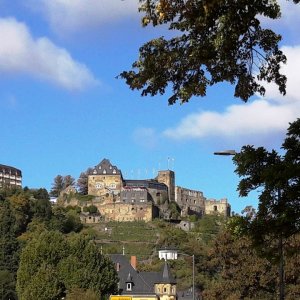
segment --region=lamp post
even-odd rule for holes
[[[284,268],[284,254],[283,239],[282,232],[279,237],[279,244],[278,246],[280,259],[279,264],[279,298],[280,300],[284,300],[285,296],[285,282],[284,275],[285,277]],[[220,151],[214,152],[214,155],[233,156],[237,154],[239,154],[234,150],[223,150],[225,151]],[[281,194],[281,190],[279,187],[277,190],[277,201],[279,204],[282,200]]]
[[[194,254],[192,255],[187,254],[183,253],[177,253],[180,255],[191,257],[192,257],[193,270],[192,271],[192,299],[195,300],[195,258]]]
[[[231,155],[232,156],[236,155],[238,153],[234,150],[223,150],[225,151],[220,151],[214,152],[214,155],[218,155],[229,156]]]
[[[166,260],[171,259],[169,260],[173,260],[177,259],[177,254],[189,257],[192,257],[192,295],[192,299],[195,300],[195,256],[194,254],[192,255],[184,253],[178,253],[177,250],[169,250],[168,252],[168,249],[163,249],[158,252],[163,252],[160,257],[160,258],[164,258]],[[171,255],[167,255],[170,254],[171,252]]]

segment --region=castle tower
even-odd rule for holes
[[[168,191],[169,201],[175,201],[175,175],[174,171],[168,170],[164,170],[166,171],[158,171],[157,181],[161,183],[163,183],[168,186]]]
[[[121,189],[123,185],[123,180],[121,171],[115,166],[111,164],[108,159],[103,159],[99,164],[92,169],[88,175],[88,195],[100,196],[107,195],[108,197],[116,200],[117,196],[119,197]]]

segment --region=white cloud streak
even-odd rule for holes
[[[48,20],[51,26],[58,34],[62,32],[69,33],[75,33],[79,31],[95,28],[101,25],[106,24],[104,25],[110,24],[131,16],[137,16],[138,10],[138,0],[127,0],[125,1],[117,0],[46,0],[42,0],[38,3]],[[37,5],[36,1],[32,1],[33,5]]]
[[[299,94],[300,78],[298,75],[300,68],[300,46],[294,47],[287,47],[282,48],[288,59],[288,63],[282,69],[283,73],[287,75],[288,79],[287,86],[287,96],[280,96],[275,85],[268,85],[266,97],[257,99],[247,104],[232,105],[222,112],[210,111],[191,114],[182,119],[177,126],[165,130],[164,135],[172,139],[180,140],[187,139],[199,139],[213,136],[232,140],[247,139],[247,136],[252,141],[256,139],[261,141],[262,138],[270,139],[270,136],[285,132],[290,122],[295,121],[300,115],[300,107]]]
[[[25,24],[17,21],[13,18],[0,18],[0,35],[2,39],[0,46],[0,73],[28,74],[39,79],[46,80],[69,90],[81,90],[91,85],[97,84],[97,81],[85,65],[75,61],[66,50],[57,46],[46,37],[34,38]]]

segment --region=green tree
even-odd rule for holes
[[[90,290],[86,290],[78,288],[75,288],[68,292],[66,296],[66,300],[99,300],[99,296],[94,292]]]
[[[279,299],[276,291],[279,285],[277,273],[277,268],[267,259],[259,255],[253,246],[250,238],[246,236],[239,236],[232,234],[230,230],[224,230],[218,234],[217,238],[215,239],[207,257],[203,262],[204,271],[206,274],[206,284],[204,292],[204,297],[209,300],[218,299],[257,299],[264,300]],[[293,252],[286,260],[286,300],[298,299],[300,294],[300,262],[297,252]],[[300,243],[299,235],[287,240],[287,245],[289,249],[299,249]]]
[[[29,223],[31,219],[30,202],[30,194],[26,192],[21,191],[20,193],[17,193],[8,198],[10,202],[11,208],[15,218],[15,220],[14,224],[15,230],[18,235],[26,231],[27,224]]]
[[[49,195],[46,189],[42,188],[39,189],[35,190],[30,190],[33,196],[34,197],[30,199],[30,207],[32,215],[32,217],[35,217],[44,220],[48,220],[51,218],[52,212],[51,204]]]
[[[80,218],[76,210],[68,210],[62,207],[54,207],[52,211],[53,213],[52,217],[49,223],[49,229],[53,230],[57,230],[63,233],[78,232],[82,229],[83,226],[80,220]]]
[[[281,94],[286,94],[286,77],[280,73],[280,65],[286,62],[286,57],[279,48],[281,36],[268,28],[263,28],[260,21],[260,15],[270,19],[277,19],[281,17],[280,7],[277,1],[269,0],[180,0],[176,1],[166,0],[140,0],[140,10],[144,15],[142,19],[143,26],[150,24],[154,26],[167,24],[169,30],[174,32],[169,39],[162,37],[151,40],[140,47],[139,52],[139,59],[133,63],[132,70],[121,72],[120,77],[125,79],[131,89],[142,90],[142,96],[149,95],[164,94],[168,86],[172,86],[172,94],[167,101],[172,104],[179,100],[183,103],[187,101],[193,96],[205,96],[207,88],[221,82],[227,82],[235,86],[234,96],[246,101],[256,92],[264,96],[265,90],[262,81],[273,82],[278,85]],[[300,0],[293,0],[295,4]]]
[[[8,199],[4,199],[0,197],[0,299],[16,299],[15,287],[16,281],[15,279],[19,261],[19,250],[20,246],[16,238],[15,217],[10,203]]]
[[[88,193],[88,174],[91,172],[92,168],[88,168],[86,171],[81,173],[77,181],[77,187],[78,189],[80,194],[87,195]]]
[[[197,238],[202,241],[206,244],[213,242],[218,233],[224,228],[225,224],[225,217],[217,215],[204,215],[200,220],[195,223],[195,227],[194,230],[197,234]]]
[[[88,236],[74,234],[68,238],[58,231],[51,231],[49,232],[44,232],[30,240],[22,251],[20,265],[17,276],[17,291],[20,300],[35,299],[47,300],[54,299],[59,299],[67,294],[67,292],[80,287],[84,292],[89,290],[99,295],[106,295],[110,293],[116,292],[118,278],[112,262],[107,258],[101,255],[96,246],[90,240]]]
[[[64,188],[64,179],[62,175],[58,175],[54,178],[54,182],[52,184],[52,189],[51,187],[50,195],[54,197],[58,197],[60,193]]]
[[[60,192],[70,186],[74,186],[75,184],[75,180],[71,175],[61,176],[63,175],[58,175],[54,178],[54,182],[52,183],[52,187],[50,193],[50,195],[54,197],[58,197],[60,194]]]
[[[0,295],[1,299],[6,300],[13,300],[17,299],[17,297],[15,289],[15,274],[12,273],[7,270],[4,270],[0,269]]]
[[[228,231],[222,231],[215,240],[209,256],[205,264],[206,272],[209,273],[210,283],[206,288],[204,292],[205,299],[270,299],[276,299],[276,269],[267,259],[259,257],[251,245],[251,240],[246,237],[237,237],[233,235]]]
[[[20,300],[35,299],[39,299],[43,300],[50,299],[63,295],[63,291],[61,287],[62,283],[58,280],[59,276],[57,269],[57,265],[62,259],[66,257],[68,250],[68,244],[65,237],[60,233],[56,231],[44,232],[37,236],[27,243],[26,247],[22,250],[19,268],[17,274],[17,289],[18,295]],[[42,289],[45,285],[45,290]]]
[[[68,176],[65,176],[63,181],[64,183],[64,188],[66,188],[70,186],[74,186],[75,184],[75,179],[70,175],[66,175]]]
[[[82,235],[73,235],[69,242],[69,249],[68,256],[59,263],[60,276],[63,278],[66,289],[71,290],[77,287],[87,290],[91,290],[99,294],[105,295],[118,291],[116,290],[118,279],[115,269],[111,261],[105,256],[101,255],[94,243],[90,241],[89,237]]]
[[[280,268],[279,276],[280,280],[280,299],[284,299],[284,262],[285,252],[284,245],[286,240],[300,231],[300,155],[300,119],[291,124],[287,132],[287,136],[282,146],[283,151],[285,151],[285,155],[280,155],[277,151],[273,150],[269,152],[263,147],[255,148],[252,146],[243,146],[241,153],[235,155],[234,160],[236,167],[236,173],[242,178],[238,186],[238,190],[241,196],[247,196],[251,191],[259,189],[259,203],[257,213],[243,217],[239,217],[241,228],[245,232],[251,236],[255,246],[265,255],[279,264]]]

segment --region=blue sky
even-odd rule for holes
[[[16,1],[0,0],[0,35],[2,39],[0,46],[0,110],[1,122],[0,163],[17,167],[23,171],[23,185],[33,188],[45,187],[50,190],[53,179],[58,174],[78,177],[81,172],[107,158],[121,169],[125,178],[150,178],[155,176],[158,169],[172,168],[176,173],[176,185],[203,191],[207,198],[228,198],[234,211],[239,212],[248,204],[256,205],[256,192],[246,199],[239,198],[236,189],[238,181],[231,158],[214,156],[213,151],[228,149],[239,150],[244,143],[278,149],[285,134],[288,124],[300,116],[300,104],[298,95],[300,62],[300,36],[297,30],[300,26],[300,6],[282,0],[282,19],[274,22],[262,20],[266,25],[274,28],[283,35],[282,47],[288,58],[288,63],[283,69],[288,78],[287,93],[285,97],[280,96],[274,86],[270,85],[264,98],[255,96],[246,104],[233,97],[233,87],[225,84],[210,88],[205,98],[193,98],[188,104],[168,106],[167,100],[169,95],[142,98],[138,92],[130,90],[122,79],[115,79],[119,73],[130,68],[131,64],[138,56],[138,47],[151,38],[169,34],[165,28],[142,28],[137,8],[137,0],[40,0]]]

